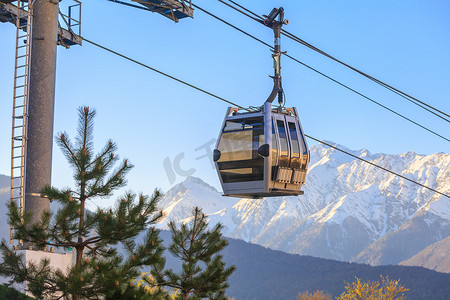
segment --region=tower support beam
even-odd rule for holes
[[[31,211],[33,215],[32,223],[38,222],[42,213],[49,210],[49,200],[39,195],[42,188],[51,183],[54,107],[55,97],[55,85],[58,19],[59,5],[59,0],[34,0],[33,5],[33,11],[34,15],[33,24],[30,74],[28,130],[25,197],[25,212]]]

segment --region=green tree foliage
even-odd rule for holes
[[[297,298],[297,300],[332,300],[332,295],[326,293],[322,291],[317,291],[313,293],[309,293],[307,290],[306,292],[300,293],[299,294]]]
[[[381,284],[376,281],[361,282],[359,278],[355,277],[356,281],[350,283],[345,286],[345,291],[340,296],[335,299],[340,300],[404,300],[405,298],[404,292],[410,290],[400,285],[399,280],[391,280],[387,277],[380,276],[381,280]]]
[[[158,284],[154,278],[151,274],[151,272],[143,272],[140,277],[140,278],[136,280],[136,283],[138,287],[142,286],[147,293],[152,294],[156,294],[154,293],[158,291]],[[175,289],[170,288],[166,288],[165,300],[173,300],[177,299],[177,298],[180,293],[180,291]]]
[[[175,273],[171,268],[164,271],[160,268],[153,268],[152,273],[153,277],[158,283],[180,291],[178,299],[196,299],[200,298],[219,299],[226,299],[225,290],[228,286],[227,280],[236,268],[233,266],[227,268],[222,256],[218,253],[227,246],[228,242],[222,237],[221,230],[223,226],[219,222],[212,230],[208,230],[207,218],[203,212],[197,206],[193,211],[192,221],[187,224],[182,224],[179,229],[174,222],[170,222],[169,226],[172,236],[172,242],[169,248],[171,253],[181,260],[182,264],[182,270],[180,274]]]
[[[4,285],[0,285],[0,299],[17,300],[31,300],[33,299],[23,294],[12,288],[10,288]]]
[[[93,121],[96,112],[86,107],[79,109],[78,135],[73,143],[66,133],[61,133],[56,139],[59,146],[73,170],[75,189],[66,188],[62,189],[47,186],[40,192],[47,198],[60,204],[60,208],[53,217],[48,211],[42,215],[40,221],[33,224],[30,221],[31,216],[28,212],[22,218],[16,203],[9,205],[9,220],[15,230],[14,238],[28,242],[41,249],[49,246],[66,250],[74,249],[76,255],[75,264],[66,272],[51,268],[48,260],[43,260],[37,263],[29,263],[26,267],[22,256],[2,242],[1,248],[4,262],[0,266],[0,273],[11,278],[11,282],[27,282],[28,289],[37,299],[50,298],[55,296],[76,299],[152,299],[162,295],[161,289],[152,294],[146,293],[144,289],[133,285],[134,278],[138,277],[142,266],[160,265],[164,263],[162,242],[159,237],[159,231],[151,226],[162,217],[162,212],[158,212],[156,206],[161,194],[157,189],[152,196],[138,195],[129,192],[119,199],[114,208],[104,211],[100,209],[92,213],[86,210],[86,202],[111,196],[114,191],[126,184],[125,176],[133,166],[126,159],[117,164],[119,158],[115,153],[117,145],[110,140],[98,154],[94,154],[93,133]],[[146,237],[143,243],[138,246],[134,241],[137,235],[146,230]],[[125,258],[118,254],[117,247],[123,247],[126,251]]]

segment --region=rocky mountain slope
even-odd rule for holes
[[[440,272],[450,273],[450,236],[446,238],[429,246],[417,254],[407,260],[401,262],[400,265],[409,266],[420,266]]]
[[[225,226],[224,233],[228,236],[290,253],[303,254],[346,261],[354,261],[376,265],[383,264],[396,264],[416,254],[428,246],[450,235],[450,199],[330,148],[322,145],[311,147],[311,161],[303,196],[267,198],[257,200],[221,197],[219,192],[199,179],[190,177],[184,182],[175,186],[165,195],[159,206],[168,214],[160,227],[165,228],[169,220],[183,222],[189,219],[191,210],[194,205],[202,207],[206,213],[210,215],[211,223],[222,222]],[[450,155],[441,153],[426,156],[410,152],[399,155],[373,154],[366,150],[353,151],[342,146],[338,145],[342,149],[446,194],[450,194]]]

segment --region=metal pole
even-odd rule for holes
[[[268,16],[264,16],[267,18],[265,20],[259,21],[264,25],[273,29],[274,35],[274,50],[272,55],[274,64],[274,76],[270,76],[274,79],[274,86],[272,91],[266,101],[272,103],[276,96],[278,96],[278,101],[281,107],[283,103],[283,93],[281,81],[281,70],[280,59],[282,54],[280,44],[280,35],[281,27],[288,24],[288,20],[284,18],[284,10],[281,6],[279,9],[274,8]],[[278,20],[275,19],[278,17]]]
[[[273,124],[272,123],[272,107],[271,109],[272,103],[270,102],[265,102],[264,105],[264,143],[268,145],[269,149],[269,155],[266,157],[264,157],[264,175],[265,193],[269,193],[271,188],[270,184],[272,181],[272,159],[273,155],[272,150],[273,141],[272,128]]]
[[[281,106],[283,102],[283,93],[281,83],[281,66],[280,61],[281,57],[281,53],[280,36],[281,28],[283,24],[282,22],[274,22],[273,27],[272,26],[274,33],[274,52],[272,56],[274,61],[274,78],[275,84],[277,87],[278,101]],[[280,8],[280,20],[283,20],[284,14],[284,13]]]
[[[33,21],[31,59],[28,119],[28,137],[26,167],[25,206],[25,212],[32,211],[32,223],[38,222],[42,213],[49,210],[49,200],[39,196],[41,189],[51,183],[54,107],[57,39],[59,0],[34,0],[33,7],[34,17]]]

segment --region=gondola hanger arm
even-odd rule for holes
[[[281,67],[280,62],[281,54],[285,53],[287,52],[281,52],[280,43],[281,27],[288,24],[290,22],[286,19],[284,19],[284,11],[283,7],[278,8],[280,9],[275,8],[270,12],[268,16],[264,15],[265,19],[259,21],[264,25],[270,28],[274,31],[274,48],[272,56],[274,63],[274,76],[269,76],[274,80],[274,85],[271,93],[266,101],[272,103],[276,96],[278,96],[278,102],[281,107],[283,100],[283,92],[281,78]]]

